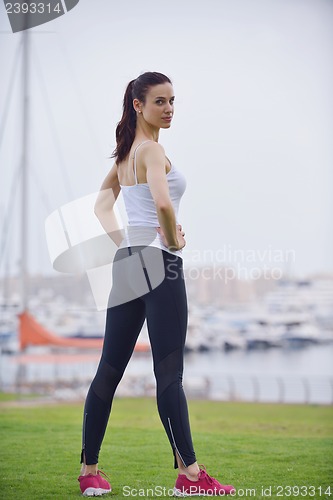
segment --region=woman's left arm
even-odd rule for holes
[[[124,238],[124,233],[119,227],[117,219],[113,210],[113,207],[117,199],[121,189],[119,184],[116,162],[107,175],[102,184],[94,206],[94,211],[102,226],[106,232],[118,247]]]

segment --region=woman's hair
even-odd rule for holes
[[[131,81],[128,85],[124,94],[123,107],[123,114],[121,119],[116,128],[116,139],[117,145],[110,158],[116,158],[116,163],[119,163],[127,157],[133,143],[135,137],[137,116],[133,104],[133,99],[137,99],[142,102],[145,103],[147,93],[150,87],[160,84],[167,83],[172,83],[170,79],[163,74],[156,72],[145,72],[136,79]]]

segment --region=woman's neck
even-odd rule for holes
[[[159,130],[161,129],[150,126],[147,122],[139,120],[137,120],[136,131],[135,138],[139,138],[145,140],[151,140],[157,142],[158,142],[159,136]]]

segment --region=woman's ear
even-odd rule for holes
[[[133,102],[133,106],[134,110],[138,113],[141,113],[142,111],[142,105],[141,103],[138,99],[134,99]]]

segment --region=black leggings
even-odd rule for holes
[[[156,248],[134,246],[118,250],[115,256],[112,273],[113,283],[107,310],[104,344],[101,358],[96,375],[91,385],[85,402],[83,428],[83,441],[81,461],[89,465],[98,463],[99,452],[108,422],[114,394],[132,354],[139,334],[146,318],[153,359],[154,369],[157,385],[157,403],[159,414],[172,448],[174,456],[174,467],[177,468],[176,452],[184,465],[188,466],[196,461],[191,436],[186,399],[182,384],[184,347],[187,327],[188,310],[182,258]]]

